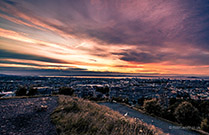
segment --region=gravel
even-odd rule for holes
[[[55,127],[51,122],[50,119],[50,115],[57,105],[57,97],[39,97],[37,98],[27,98],[19,99],[21,98],[11,99],[6,99],[0,100],[0,135],[57,135]]]

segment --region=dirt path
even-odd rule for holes
[[[54,126],[50,121],[50,115],[57,105],[57,97],[38,97],[38,98],[10,99],[0,100],[0,135],[56,135],[56,130]]]

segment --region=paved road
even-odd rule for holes
[[[128,113],[128,116],[141,119],[143,121],[149,124],[151,124],[159,128],[165,133],[169,133],[171,135],[199,135],[198,133],[183,129],[175,125],[165,121],[160,120],[151,116],[147,115],[132,109],[126,106],[119,104],[115,103],[111,103],[107,102],[108,103],[99,103],[100,105],[104,105],[112,109],[121,113],[122,114]]]

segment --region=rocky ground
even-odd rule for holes
[[[20,98],[12,99],[8,99],[0,100],[0,135],[57,135],[55,127],[51,122],[50,119],[50,115],[57,105],[57,97],[39,97],[37,98],[28,98],[18,99]]]

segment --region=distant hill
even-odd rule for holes
[[[59,105],[51,115],[52,121],[56,126],[58,134],[65,135],[65,134],[82,135],[86,134],[87,135],[101,135],[99,134],[106,135],[136,135],[140,134],[147,135],[156,135],[158,134],[163,135],[164,133],[160,130],[151,125],[148,125],[137,119],[126,117],[117,112],[114,111],[104,106],[99,105],[90,101],[81,99],[80,98],[65,96],[59,96]]]
[[[186,78],[200,78],[202,77],[190,76],[188,77]]]
[[[9,75],[4,74],[0,74],[0,77],[7,76]]]

